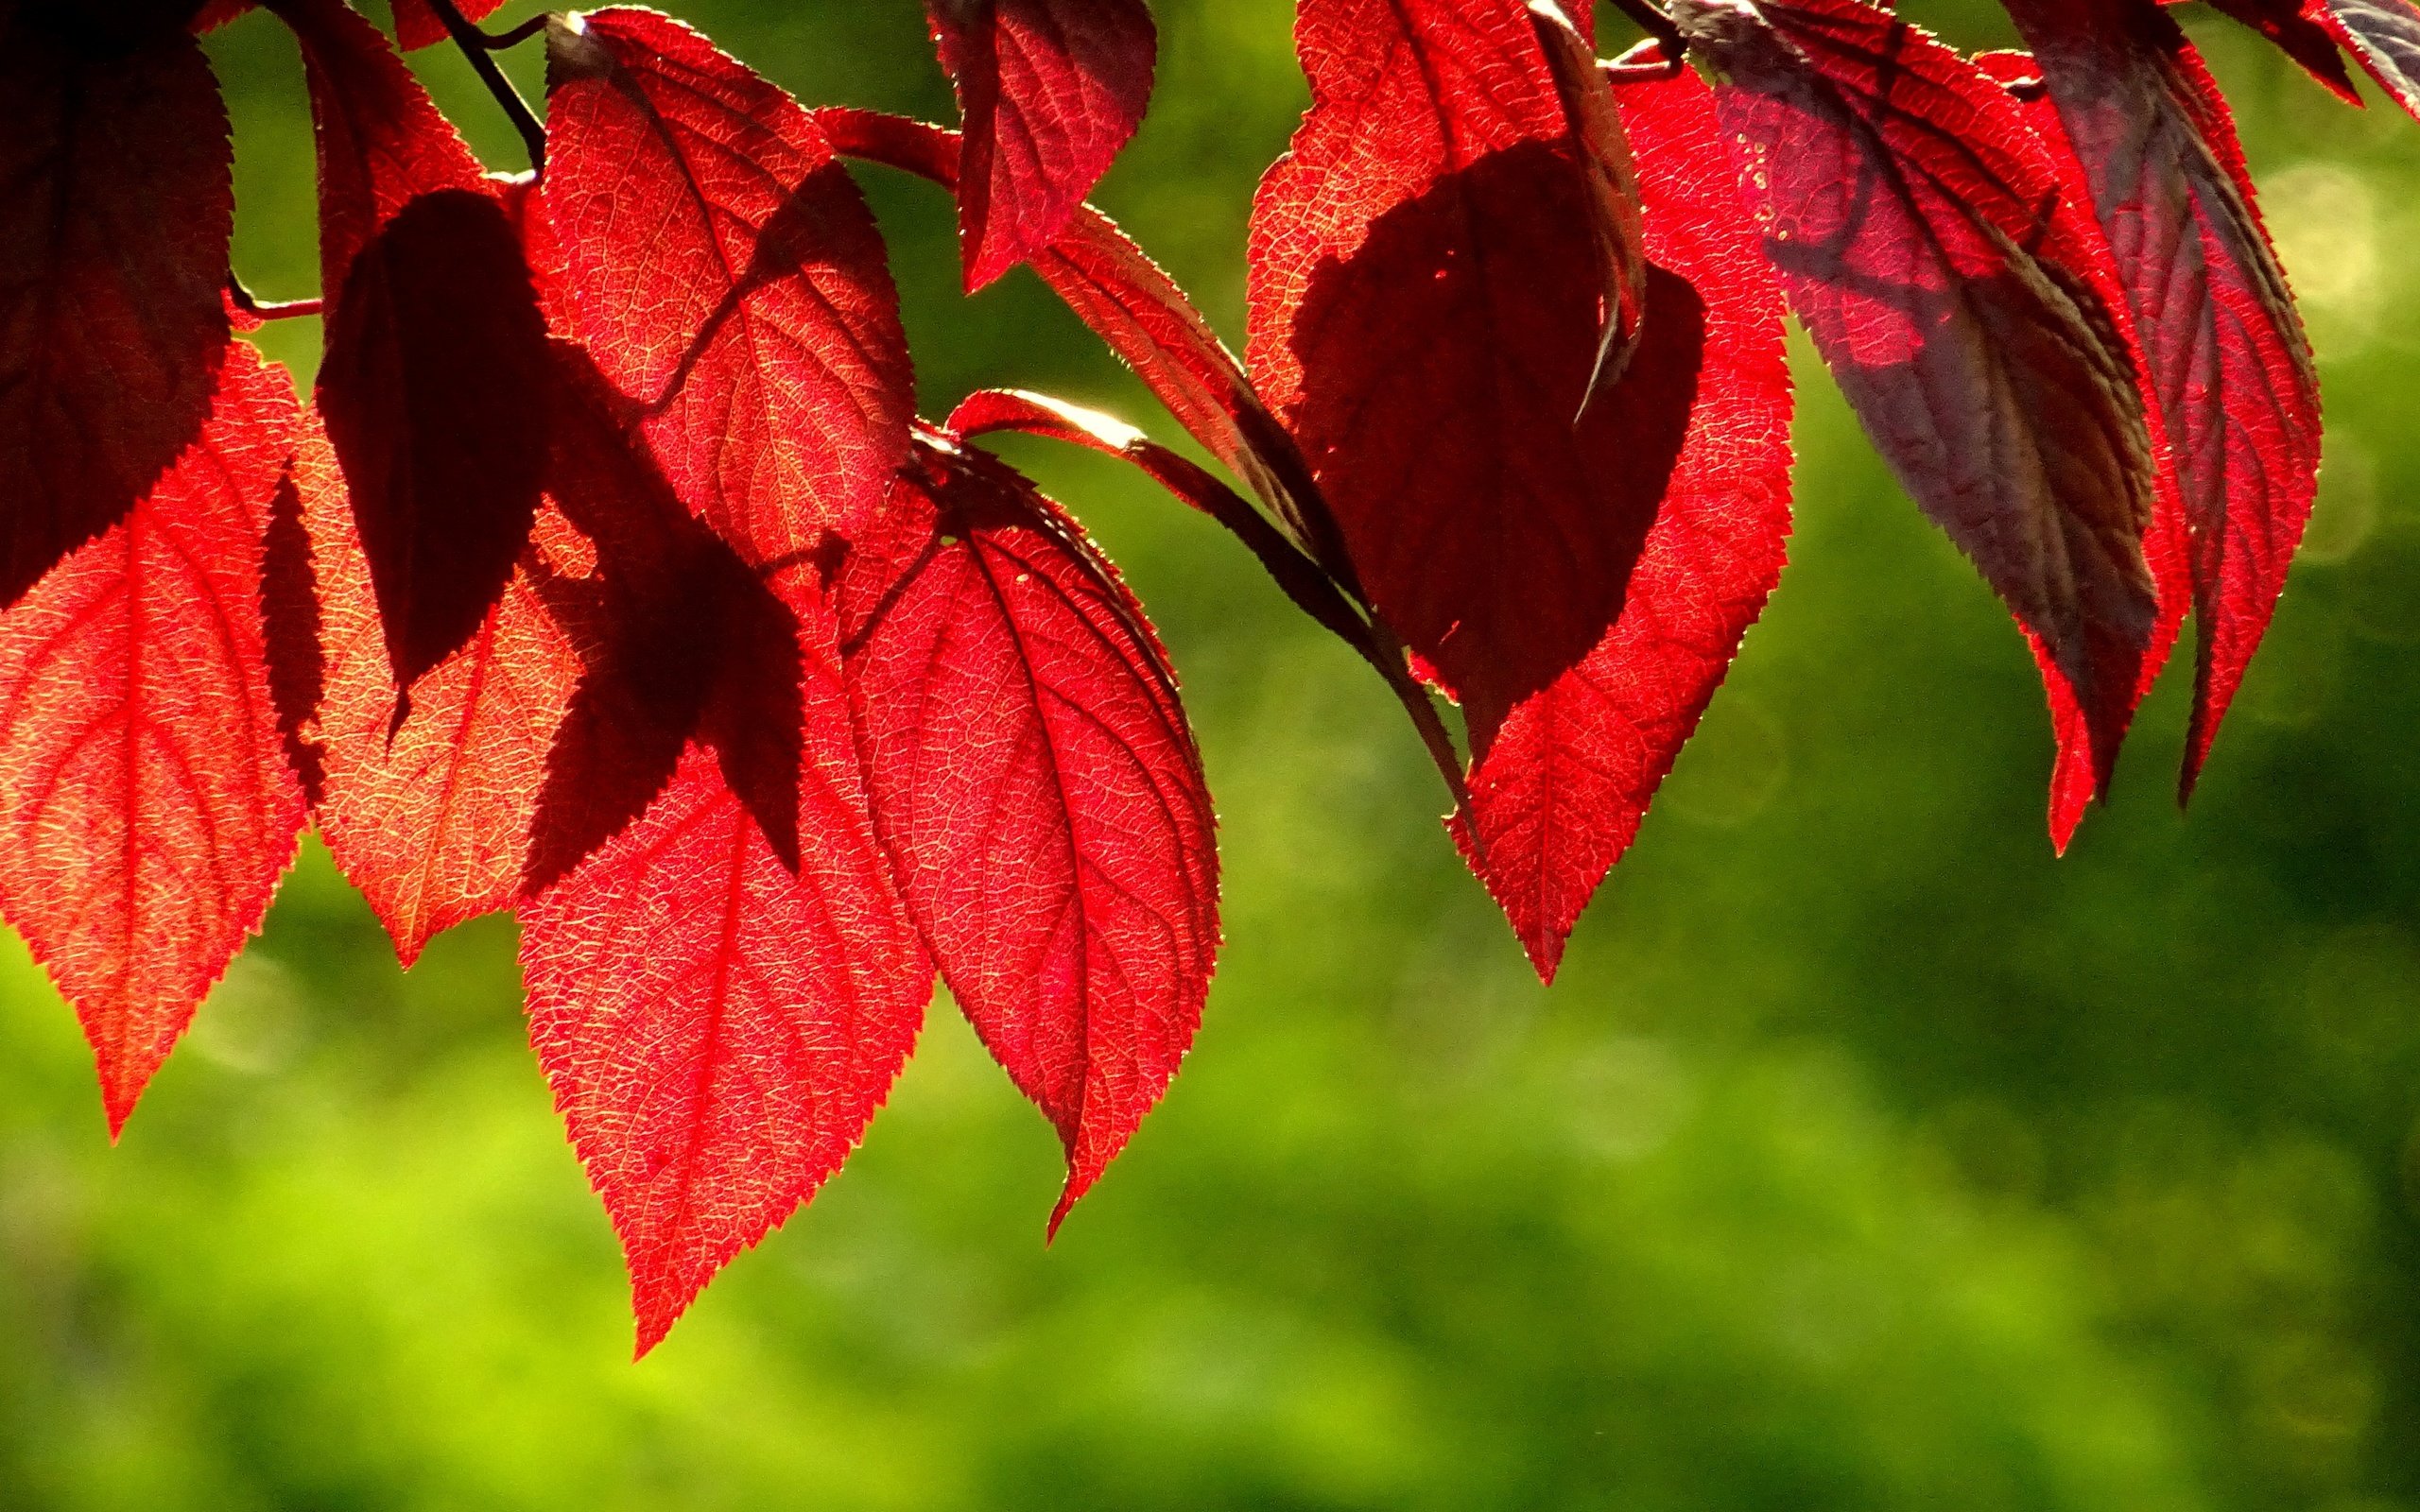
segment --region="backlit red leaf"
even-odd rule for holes
[[[539,588],[593,572],[594,551],[551,505],[542,509],[514,576],[468,642],[422,675],[402,720],[368,562],[332,452],[316,428],[305,434],[296,463],[297,492],[284,500],[270,537],[268,606],[281,714],[311,789],[315,816],[337,866],[370,902],[407,966],[442,929],[511,903],[519,896],[546,761],[581,669],[578,649],[555,619]]]
[[[1141,122],[1150,97],[1157,39],[1145,0],[925,0],[933,34],[959,100],[966,139],[967,180],[959,195],[966,287],[977,290],[1053,241]]]
[[[397,680],[406,689],[472,638],[496,603],[529,536],[546,453],[549,392],[544,325],[513,223],[484,186],[480,166],[379,33],[338,0],[273,0],[302,43],[319,142],[323,296],[331,301],[316,399],[342,467],[381,610],[381,627]]]
[[[1482,727],[1580,661],[1614,619],[1648,522],[1620,508],[1619,486],[1595,464],[1593,434],[1612,431],[1592,405],[1577,425],[1596,370],[1608,301],[1594,168],[1582,163],[1553,71],[1520,0],[1305,0],[1295,37],[1313,99],[1288,154],[1264,179],[1253,209],[1249,299],[1251,367],[1264,395],[1294,433],[1339,523],[1360,583],[1395,631],[1447,677]]]
[[[2283,273],[2261,224],[2228,112],[2197,54],[2154,0],[2009,0],[2009,8],[2030,42],[2097,206],[2129,301],[2152,393],[2161,407],[2182,486],[2200,651],[2183,786],[2189,792],[2225,710],[2267,626],[2315,496],[2322,434],[2317,373]]]
[[[865,814],[838,665],[810,652],[799,869],[786,868],[705,747],[692,745],[668,785],[641,817],[524,910],[522,952],[532,1040],[570,1134],[621,1239],[631,1278],[640,1353],[653,1347],[714,1273],[804,1203],[855,1146],[909,1052],[930,992],[931,971],[903,914]]]
[[[1740,640],[1780,576],[1789,527],[1791,391],[1782,346],[1783,301],[1735,184],[1707,86],[1686,70],[1668,80],[1623,84],[1616,95],[1640,161],[1650,300],[1644,337],[1624,378],[1593,400],[1629,430],[1604,439],[1599,462],[1630,488],[1654,518],[1618,619],[1582,662],[1516,705],[1474,762],[1469,782],[1477,836],[1457,820],[1456,838],[1510,919],[1542,977],[1551,980],[1577,916],[1634,836],[1649,802],[1727,671]],[[1659,472],[1644,465],[1673,409],[1685,417],[1686,441]]]
[[[200,47],[181,29],[147,30],[130,43],[74,32],[71,11],[6,1],[0,4],[0,607],[13,603],[64,556],[126,516],[197,438],[208,414],[230,329],[222,301],[233,213],[230,128]]]
[[[1075,210],[1057,240],[1029,257],[1034,270],[1149,387],[1183,426],[1263,502],[1330,570],[1347,571],[1332,527],[1318,511],[1316,491],[1291,438],[1264,406],[1241,366],[1180,287],[1105,216],[1086,204]],[[838,152],[919,175],[954,191],[959,184],[959,137],[938,127],[878,112],[833,108],[815,112]]]
[[[813,546],[822,531],[850,535],[873,516],[907,447],[913,382],[882,241],[860,195],[813,119],[789,97],[684,27],[652,12],[617,9],[556,22],[549,29],[549,155],[542,190],[564,254],[577,330],[608,380],[648,411],[647,432],[677,493],[754,563]]]
[[[1673,13],[1696,49],[1727,76],[1717,107],[1784,291],[1903,488],[1972,559],[2041,647],[2054,711],[2071,697],[2090,753],[2067,756],[2104,787],[2135,703],[2159,606],[2142,544],[2158,491],[2156,455],[2123,323],[2125,306],[2088,206],[2075,203],[2054,157],[1996,82],[1920,31],[1861,0],[1678,0]]]
[[[0,906],[74,1005],[96,1057],[107,1116],[113,1136],[206,993],[262,919],[303,823],[303,799],[285,754],[268,682],[260,610],[264,534],[290,450],[298,412],[289,380],[239,342],[229,347],[214,408],[199,438],[119,523],[72,554],[0,618]]]
[[[1197,1030],[1218,944],[1215,816],[1171,668],[1139,605],[1071,519],[1000,461],[937,438],[901,476],[879,533],[854,550],[836,587],[848,678],[876,822],[910,908],[955,997],[1000,1063],[1060,1131],[1070,1171],[1052,1228],[1098,1176],[1164,1091]]]

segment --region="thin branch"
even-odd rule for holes
[[[543,12],[502,33],[490,33],[476,27],[480,45],[488,51],[506,51],[543,32],[553,18],[551,12]]]
[[[1676,63],[1686,52],[1686,43],[1678,27],[1653,0],[1616,0],[1616,8],[1663,45],[1663,51]]]
[[[1403,644],[1374,610],[1366,627],[1367,644],[1356,647],[1373,663],[1410,717],[1437,770],[1443,778],[1475,850],[1483,846],[1460,755],[1428,693],[1410,674]]]
[[[511,45],[501,37],[492,37],[470,23],[452,0],[428,0],[453,41],[522,137],[533,171],[543,172],[545,153],[544,127],[491,55],[501,45]],[[518,33],[529,33],[525,26]]]
[[[263,320],[315,316],[321,314],[323,301],[318,298],[285,301],[263,301],[256,297],[231,269],[227,281],[227,292],[231,301],[245,313]]]

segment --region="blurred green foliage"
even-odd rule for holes
[[[2387,109],[2350,113],[2199,7],[2189,18],[2231,92],[2325,367],[2328,465],[2312,539],[2188,823],[2170,801],[2186,679],[2171,677],[2144,716],[2113,803],[2055,863],[2041,833],[2048,738],[2028,658],[1986,591],[1894,490],[1806,354],[1795,564],[1637,845],[1582,927],[1559,988],[1544,992],[1434,823],[1441,794],[1384,693],[1206,525],[1115,467],[1033,448],[1016,454],[1093,524],[1153,608],[1184,673],[1224,819],[1229,945],[1201,1042],[1167,1102],[1049,1250],[1041,1236],[1059,1177],[1054,1142],[943,1004],[866,1148],[811,1208],[728,1271],[655,1356],[632,1366],[618,1258],[523,1042],[509,920],[456,930],[408,976],[316,847],[113,1151],[72,1019],[13,943],[0,965],[0,1505],[11,1508],[1680,1508],[2420,1509],[2420,436],[2408,418],[2420,387],[2420,129]],[[1301,103],[1285,0],[1158,0],[1165,51],[1156,112],[1100,197],[1238,337],[1244,215]],[[1028,278],[959,301],[946,205],[926,187],[873,172],[932,410],[988,382],[1046,387],[1169,430],[1138,389]],[[685,17],[804,97],[950,115],[913,1],[685,0]],[[309,129],[290,43],[258,14],[213,38],[239,133],[239,267],[267,295],[307,294],[314,281]],[[515,141],[457,59],[415,60],[493,163],[518,168]],[[2008,39],[1986,4],[1908,3],[1965,43]],[[307,372],[316,328],[292,321],[266,339]]]

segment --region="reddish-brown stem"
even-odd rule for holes
[[[285,301],[261,301],[231,271],[227,283],[227,291],[232,303],[246,313],[263,320],[316,316],[322,313],[322,301],[319,298]]]
[[[505,37],[492,37],[469,22],[452,0],[427,0],[450,37],[523,139],[532,171],[543,172],[545,151],[544,127],[491,55],[496,50],[535,33],[533,27],[524,26]]]
[[[1374,609],[1365,627],[1365,643],[1356,647],[1377,670],[1407,712],[1445,784],[1475,849],[1481,844],[1461,757],[1427,691],[1411,676],[1403,645]]]
[[[1686,50],[1686,44],[1677,26],[1653,0],[1616,0],[1617,9],[1659,43],[1668,58],[1677,63]]]

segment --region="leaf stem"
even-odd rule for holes
[[[262,301],[253,294],[231,269],[227,281],[227,292],[232,302],[243,312],[264,320],[316,316],[322,312],[322,301],[317,297],[291,301]]]
[[[1478,831],[1461,757],[1428,694],[1410,675],[1403,644],[1374,609],[1365,626],[1365,642],[1356,647],[1374,666],[1405,709],[1448,790],[1474,845],[1478,844]]]
[[[469,22],[452,0],[428,0],[452,40],[522,137],[533,171],[543,173],[545,152],[545,134],[544,126],[492,56],[493,52],[534,34],[534,27],[526,25],[502,37],[491,36]]]
[[[1664,53],[1676,64],[1686,51],[1686,43],[1676,25],[1652,0],[1616,0],[1617,9],[1662,44]]]

